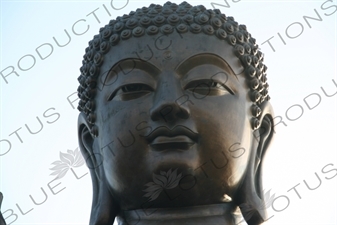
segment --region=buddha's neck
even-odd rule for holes
[[[119,225],[135,224],[140,225],[152,225],[156,224],[165,225],[180,225],[184,224],[203,225],[207,224],[222,225],[234,225],[235,223],[234,217],[232,213],[234,208],[233,205],[227,204],[214,204],[210,205],[206,205],[189,207],[173,208],[152,208],[123,211],[118,215],[117,220]]]

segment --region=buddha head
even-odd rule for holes
[[[263,63],[263,55],[244,25],[239,25],[232,17],[228,17],[216,9],[208,10],[203,6],[192,7],[186,1],[179,5],[167,1],[163,6],[152,4],[110,21],[89,43],[80,70],[78,94],[80,99],[79,106],[78,133],[80,149],[90,170],[93,186],[93,198],[90,224],[112,224],[115,217],[126,211],[142,209],[146,210],[164,208],[186,208],[221,204],[233,211],[240,206],[243,215],[248,224],[260,224],[265,218],[265,212],[259,208],[263,201],[261,178],[262,161],[273,135],[273,113],[269,101],[266,73],[267,68]],[[251,211],[242,210],[242,206],[249,206]]]

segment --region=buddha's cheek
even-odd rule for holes
[[[145,176],[149,174],[147,166],[145,162],[148,154],[148,145],[145,139],[142,137],[142,133],[135,129],[142,120],[134,114],[139,114],[139,110],[124,110],[119,106],[120,110],[112,115],[110,112],[114,112],[113,107],[102,110],[101,116],[102,120],[105,118],[99,137],[100,147],[100,151],[103,157],[103,163],[105,175],[109,184],[114,191],[118,192],[129,189],[136,186],[141,187],[144,185]]]
[[[203,180],[203,184],[207,187],[214,189],[222,190],[227,193],[234,191],[241,181],[245,173],[250,155],[251,143],[251,129],[249,120],[250,116],[247,109],[247,102],[245,96],[246,90],[242,89],[236,96],[229,95],[220,97],[208,97],[207,101],[203,101],[202,104],[195,101],[195,106],[191,108],[191,117],[196,122],[198,131],[200,138],[198,145],[199,165],[195,170],[196,175],[199,180]],[[204,107],[196,107],[201,104]]]

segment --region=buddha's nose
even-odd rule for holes
[[[185,99],[190,97],[184,94],[181,86],[179,81],[175,79],[172,75],[167,75],[171,77],[168,79],[164,79],[158,86],[154,100],[154,104],[150,111],[151,119],[154,121],[164,120],[167,123],[173,123],[180,119],[187,119],[190,115],[190,111],[188,107],[188,103]]]

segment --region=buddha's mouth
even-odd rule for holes
[[[150,145],[153,149],[157,151],[174,150],[186,150],[190,149],[191,146],[195,144],[195,141],[194,141],[190,138],[184,135],[181,135],[177,136],[170,137],[166,136],[159,136],[154,139],[151,143]]]
[[[152,131],[149,135],[145,137],[147,140],[149,144],[155,144],[170,143],[174,142],[183,143],[185,142],[190,143],[194,143],[198,142],[198,133],[197,133],[191,129],[181,125],[177,125],[177,126],[172,129],[172,130],[165,126],[162,126],[158,127]]]

